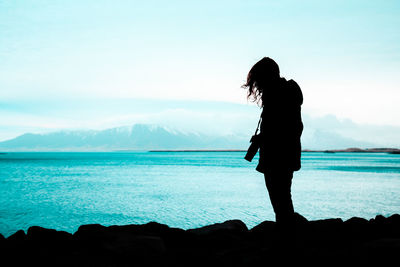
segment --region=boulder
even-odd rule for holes
[[[238,220],[229,220],[222,223],[218,223],[201,227],[199,228],[192,229],[186,230],[190,233],[193,233],[199,235],[206,235],[217,232],[222,232],[241,233],[249,231],[247,227],[242,221]]]
[[[171,229],[168,225],[162,224],[155,222],[149,222],[149,223],[137,225],[132,224],[130,225],[115,225],[107,227],[108,232],[109,231],[121,233],[126,233],[138,235],[157,236],[161,236],[166,233]]]
[[[369,221],[363,218],[356,217],[352,217],[343,223],[343,233],[349,241],[350,240],[357,242],[369,239],[371,234],[371,230],[373,230]]]
[[[26,235],[24,231],[22,230],[18,230],[18,231],[8,237],[7,240],[9,242],[14,242],[12,243],[20,242],[24,242],[26,239]]]
[[[261,223],[250,229],[250,233],[257,235],[263,235],[267,236],[273,233],[276,229],[276,223],[272,221],[265,221]]]
[[[311,221],[300,218],[300,222],[294,224],[280,225],[270,221],[265,221],[249,230],[241,220],[231,220],[194,229],[184,230],[153,222],[140,225],[116,225],[107,227],[97,224],[83,225],[72,235],[66,232],[34,226],[28,229],[27,234],[21,229],[6,239],[0,235],[1,250],[4,259],[10,259],[18,266],[38,265],[43,266],[206,266],[214,265],[229,266],[241,266],[282,265],[284,261],[295,263],[340,265],[345,263],[363,265],[373,263],[379,266],[386,259],[385,265],[398,258],[400,246],[400,215],[393,215],[389,217],[379,215],[370,220],[354,217],[346,221],[339,219],[330,219]]]
[[[108,238],[108,234],[106,231],[106,227],[102,225],[98,224],[90,224],[86,225],[81,225],[78,229],[73,235],[74,239],[81,240],[89,240],[93,241],[100,240],[104,240]]]
[[[71,240],[73,235],[69,233],[64,231],[58,231],[53,229],[49,229],[37,226],[33,226],[28,229],[27,236],[28,240],[36,242],[46,242],[50,244],[56,242],[58,243],[63,242],[67,242]]]

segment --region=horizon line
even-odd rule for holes
[[[150,153],[159,152],[248,152],[244,149],[159,149],[153,150],[141,149],[137,150],[131,149],[121,149],[119,150],[100,150],[96,151],[94,150],[90,151],[74,150],[69,151],[57,150],[42,150],[10,151],[0,151],[0,155],[11,153],[99,153],[138,152],[152,152]],[[319,153],[336,153],[340,152],[349,153],[381,153],[400,154],[400,148],[363,148],[351,147],[353,148],[339,149],[315,150],[308,149],[304,149],[300,152]]]

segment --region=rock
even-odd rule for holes
[[[368,220],[367,220],[363,218],[355,217],[353,217],[344,222],[345,226],[349,226],[351,227],[355,226],[366,225],[368,224]]]
[[[268,235],[274,232],[276,227],[276,223],[272,221],[265,221],[261,223],[250,229],[250,232],[253,234]]]
[[[308,223],[308,221],[305,217],[300,214],[296,212],[294,214],[294,221],[296,225],[303,225]]]
[[[390,229],[387,226],[386,228],[387,223],[387,219],[383,216],[382,215],[378,215],[374,218],[369,220],[370,236],[376,239],[377,238],[382,238],[383,236],[387,236],[388,233]]]
[[[87,225],[81,225],[78,229],[73,235],[74,238],[78,240],[92,240],[90,241],[102,240],[107,239],[107,236],[106,227],[99,224],[89,224]]]
[[[343,220],[339,218],[330,218],[332,219],[328,219],[311,221],[308,224],[309,230],[315,232],[316,234],[337,233],[343,230]]]
[[[67,242],[71,240],[73,235],[64,231],[59,231],[52,229],[48,229],[37,226],[33,226],[28,229],[27,236],[28,240],[36,242],[46,242],[51,243],[58,242]]]
[[[384,250],[393,249],[400,251],[400,238],[380,238],[382,239],[375,240],[368,242],[366,242],[364,246],[366,247],[373,248],[373,249],[380,248]]]
[[[276,242],[278,238],[278,233],[276,223],[271,221],[265,221],[255,226],[251,229],[249,231],[249,239],[252,244],[257,247],[267,247],[269,248],[273,246]],[[250,258],[253,257],[259,257],[265,254],[265,252],[257,251],[257,249],[253,249],[250,253],[248,253]]]
[[[337,250],[338,247],[342,246],[343,230],[343,221],[340,219],[331,218],[333,219],[326,219],[322,220],[310,221],[307,225],[302,227],[296,232],[296,236],[297,242],[302,244],[303,247],[307,247],[310,249],[320,249],[328,251],[333,250]]]
[[[363,253],[363,255],[368,266],[372,266],[373,264],[377,266],[386,266],[384,265],[390,266],[394,264],[392,263],[398,262],[398,254],[400,250],[400,238],[379,238],[381,239],[374,240],[364,243],[360,249]]]
[[[372,228],[377,238],[380,237],[396,237],[400,238],[400,215],[395,214],[387,218],[381,215],[377,215],[374,219],[372,219],[369,221]]]
[[[6,240],[4,236],[1,234],[0,235],[0,250],[2,248]]]
[[[379,266],[389,264],[388,259],[397,260],[400,247],[400,215],[393,215],[387,218],[379,215],[370,220],[354,217],[344,222],[340,219],[330,219],[311,221],[299,217],[300,223],[279,228],[275,222],[265,221],[249,230],[241,220],[231,220],[194,229],[185,230],[154,222],[140,225],[116,225],[107,227],[97,224],[83,225],[72,235],[66,232],[34,226],[29,228],[26,235],[21,229],[6,239],[0,236],[1,252],[4,260],[11,259],[16,266],[29,266],[33,265],[48,266],[210,266],[218,265],[225,266],[246,266],[277,265],[283,262],[331,265],[353,264],[366,265],[373,263]]]
[[[98,224],[84,225],[78,228],[78,230],[73,236],[79,247],[79,253],[86,256],[81,261],[81,265],[114,265],[118,266],[127,263],[132,262],[136,264],[143,264],[152,266],[161,265],[162,261],[167,250],[164,241],[161,236],[171,229],[166,225],[151,222],[151,223],[140,225],[126,225],[120,226],[116,225],[107,227]],[[86,261],[90,258],[90,262]]]
[[[120,226],[118,225],[110,226],[106,229],[109,231],[117,232],[122,233],[128,233],[138,235],[160,236],[166,233],[171,229],[168,225],[162,224],[155,222],[149,222],[149,223],[138,225],[126,225]]]
[[[108,243],[110,249],[111,248],[120,254],[134,255],[139,253],[156,254],[161,254],[166,252],[166,248],[163,241],[160,237],[152,236],[139,236],[130,234],[132,235],[120,235],[112,242]]]
[[[385,224],[387,231],[388,236],[390,236],[400,238],[400,215],[398,214],[394,214],[387,218]]]
[[[24,231],[22,230],[18,230],[18,231],[11,235],[7,238],[7,241],[12,242],[24,242],[26,239],[26,235]]]
[[[49,229],[37,226],[31,226],[27,232],[26,245],[24,254],[25,260],[30,266],[69,266],[74,265],[74,259],[67,256],[73,254],[74,248],[72,240],[72,234],[62,231],[58,231],[53,229]]]
[[[5,246],[6,241],[5,237],[1,234],[0,235],[0,251],[3,251],[3,249]]]
[[[371,221],[373,221],[380,224],[384,223],[386,220],[386,218],[385,217],[381,215],[377,215],[375,218],[370,220]]]
[[[23,230],[19,230],[8,237],[4,243],[4,250],[1,250],[0,253],[1,258],[5,263],[12,262],[12,266],[28,266],[29,260],[26,259],[30,257],[29,251],[29,247],[27,245],[27,238],[25,233]]]
[[[187,230],[188,232],[193,233],[199,235],[205,235],[221,231],[236,232],[247,232],[248,230],[247,226],[241,221],[239,220],[229,220],[222,223],[218,223],[206,226],[204,226],[200,228],[191,229]]]
[[[347,238],[357,242],[368,239],[370,234],[373,229],[369,223],[369,221],[363,218],[355,217],[353,217],[343,223],[343,232],[346,236]]]
[[[117,236],[126,234],[131,235],[156,236],[161,236],[167,233],[171,229],[166,225],[154,222],[148,222],[150,223],[139,225],[115,225],[107,227],[99,224],[95,224],[83,225],[79,227],[77,232],[74,233],[74,238],[80,239],[91,240],[95,239],[103,241],[107,241],[114,240]]]
[[[239,252],[248,247],[249,240],[247,240],[248,232],[247,226],[241,220],[230,220],[224,222],[206,226],[200,228],[187,230],[187,232],[193,235],[189,244],[195,250],[191,257],[200,258],[206,261],[202,264],[207,266],[210,262],[214,262],[217,265],[222,265],[222,262],[227,265],[231,265],[232,259],[236,259],[239,254]]]
[[[400,214],[395,214],[391,215],[391,216],[387,218],[388,222],[395,224],[400,225]]]

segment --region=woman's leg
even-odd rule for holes
[[[273,170],[269,170],[264,173],[265,181],[273,208],[276,216],[276,222],[280,223],[289,222],[293,219],[294,211],[291,195],[291,187],[293,175],[292,171]]]

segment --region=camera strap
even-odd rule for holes
[[[255,135],[257,135],[259,130],[260,124],[262,120],[262,114],[261,112],[260,118],[258,122],[257,129],[256,127]]]

